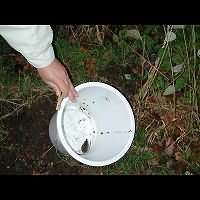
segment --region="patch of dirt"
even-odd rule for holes
[[[0,143],[0,174],[29,174],[36,175],[45,174],[43,175],[52,174],[72,175],[75,174],[100,174],[102,169],[89,167],[79,163],[69,156],[65,156],[63,161],[63,155],[59,155],[59,154],[52,145],[50,140],[48,131],[50,119],[56,111],[55,112],[56,101],[55,97],[42,97],[30,107],[25,109],[20,113],[18,115],[6,120],[5,126],[7,127],[8,133],[7,137],[4,141]]]

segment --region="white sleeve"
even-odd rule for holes
[[[37,68],[42,68],[47,66],[52,63],[55,57],[54,52],[52,45],[53,36],[53,32],[50,26],[48,25],[1,25],[0,28],[0,33],[5,40],[16,50],[22,54],[27,60],[32,65]]]

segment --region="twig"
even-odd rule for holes
[[[97,30],[96,34],[97,38],[101,45],[103,44],[103,41],[101,37],[101,33],[100,33],[98,25],[94,26],[96,27],[96,32]]]
[[[0,101],[9,103],[17,105],[22,105],[18,103],[16,103],[6,99],[1,99],[0,97]]]
[[[44,158],[45,156],[54,146],[51,146],[49,149],[42,154],[41,158]]]
[[[17,111],[21,109],[23,106],[27,105],[27,103],[23,104],[19,106],[11,112],[7,113],[7,114],[0,117],[0,121],[12,115]]]

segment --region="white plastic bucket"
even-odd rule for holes
[[[96,125],[96,138],[95,143],[92,149],[88,153],[80,155],[75,152],[71,147],[66,139],[65,135],[66,133],[63,129],[63,125],[62,123],[64,115],[64,110],[69,100],[68,98],[63,99],[61,105],[60,110],[55,113],[52,118],[50,122],[49,129],[49,133],[51,141],[57,150],[61,152],[66,154],[70,154],[73,158],[82,163],[91,166],[104,166],[109,165],[117,161],[124,156],[130,147],[132,143],[134,137],[135,129],[135,121],[134,117],[133,112],[128,102],[124,96],[115,88],[104,83],[96,82],[88,82],[75,87],[79,94],[78,100],[80,103],[84,102],[88,110],[95,121]]]

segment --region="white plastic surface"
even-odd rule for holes
[[[96,126],[94,118],[88,114],[87,109],[77,102],[75,103],[68,101],[63,112],[62,123],[61,121],[62,124],[64,135],[69,144],[72,148],[73,150],[79,154],[83,154],[82,147],[87,139],[87,147],[88,147],[90,151],[94,145],[96,137]]]
[[[78,161],[91,166],[103,166],[111,164],[119,160],[128,150],[133,140],[135,131],[135,121],[133,113],[131,107],[126,99],[119,91],[112,87],[106,84],[97,82],[88,82],[75,87],[79,94],[78,102],[85,111],[94,119],[96,132],[96,137],[93,146],[88,153],[80,155],[73,149],[68,140],[66,136],[67,130],[69,127],[63,123],[65,117],[63,111],[66,110],[66,107],[69,102],[68,98],[66,98],[62,101],[60,110],[52,117],[49,128],[50,139],[54,145],[60,152],[69,154]]]

